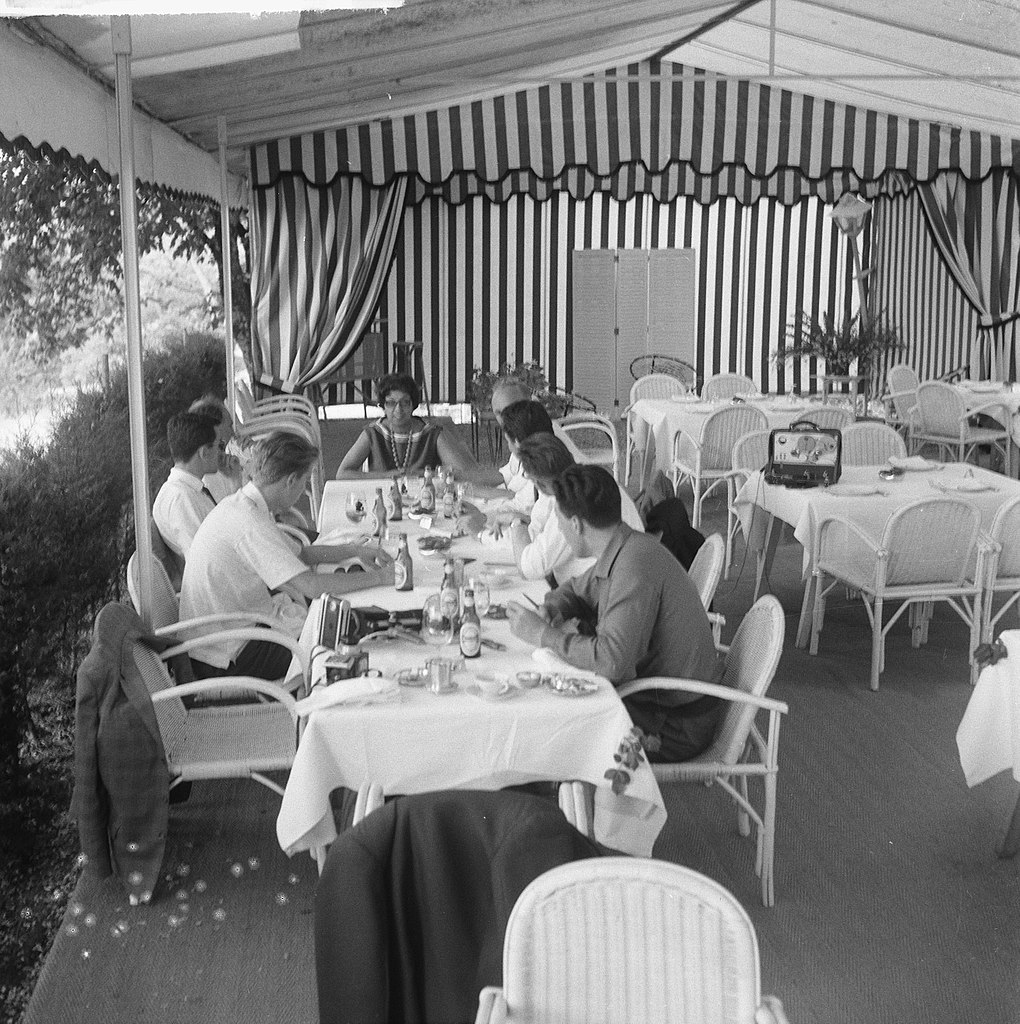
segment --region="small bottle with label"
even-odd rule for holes
[[[459,609],[459,591],[455,581],[454,567],[452,559],[447,559],[444,568],[444,575],[440,590],[440,602],[443,616],[449,619],[454,629],[455,635],[458,627]]]
[[[395,475],[389,494],[389,517],[390,521],[402,521],[402,498],[400,486],[397,478]]]
[[[464,604],[459,629],[459,644],[462,655],[466,658],[475,658],[480,655],[481,643],[481,633],[480,620],[475,607],[473,590],[469,588],[464,591]]]
[[[423,481],[419,497],[419,504],[423,512],[428,513],[434,512],[436,504],[436,490],[433,481],[433,473],[431,467],[425,467]]]
[[[376,522],[373,532],[373,536],[381,539],[385,536],[387,516],[387,510],[381,487],[377,487],[373,510]]]
[[[399,545],[397,554],[394,561],[394,572],[395,590],[400,591],[413,591],[413,564],[408,547],[407,535],[402,532],[399,536]]]
[[[456,492],[452,468],[448,469],[446,473],[442,498],[442,505],[443,513],[446,518],[454,518],[455,514],[456,498]]]

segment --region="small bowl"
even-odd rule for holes
[[[516,680],[519,687],[526,689],[531,689],[540,685],[542,681],[542,674],[537,671],[521,671],[516,674]]]
[[[416,668],[408,668],[400,670],[396,673],[396,680],[400,686],[412,688],[419,688],[424,686],[429,682],[430,676],[430,672],[428,668],[422,667]]]
[[[905,470],[901,467],[896,467],[890,465],[881,467],[878,471],[878,475],[881,479],[889,481],[895,480],[905,475]]]
[[[482,672],[475,675],[474,683],[478,688],[480,696],[489,700],[497,700],[508,696],[513,687],[508,676],[502,673],[490,672]]]

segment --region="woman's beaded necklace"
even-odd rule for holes
[[[395,432],[387,427],[387,432],[389,439],[391,452],[393,457],[394,470],[405,476],[409,466],[412,447],[412,438],[410,433],[408,434],[402,468],[398,452]]]

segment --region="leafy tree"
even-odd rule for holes
[[[10,333],[31,339],[32,355],[41,362],[66,349],[78,346],[93,332],[110,334],[122,315],[121,229],[118,182],[99,170],[43,153],[36,158],[18,147],[0,146],[0,314]],[[139,253],[167,246],[172,255],[213,259],[219,268],[221,289],[223,277],[222,243],[218,205],[206,200],[183,196],[143,183],[137,191]],[[249,345],[248,323],[250,304],[246,218],[243,212],[232,211],[231,222],[235,335],[247,353]],[[218,303],[210,312],[210,327],[223,321]]]

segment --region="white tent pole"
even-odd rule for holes
[[[234,356],[234,338],[232,318],[232,243],[230,225],[227,159],[227,126],[225,117],[219,116],[217,122],[220,169],[220,188],[221,230],[223,269],[223,294],[222,298],[224,313],[226,362],[227,407],[232,417],[236,417],[235,373]]]
[[[130,63],[131,45],[130,16],[111,16],[112,41],[116,65],[116,91],[120,156],[120,199],[125,310],[127,333],[127,368],[136,550],[145,553],[152,551],[142,359],[133,130],[133,108]],[[141,616],[147,627],[151,625],[153,578],[150,557],[138,559]]]

